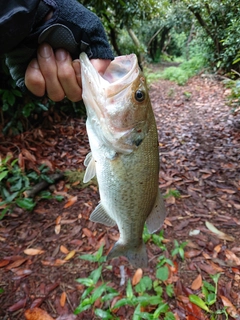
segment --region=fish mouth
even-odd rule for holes
[[[93,66],[85,53],[81,53],[80,57],[82,78],[83,95],[83,99],[87,112],[88,120],[95,128],[98,135],[106,145],[110,146],[118,152],[126,153],[130,153],[141,144],[145,134],[146,129],[140,130],[140,128],[143,124],[143,119],[139,120],[135,119],[131,114],[133,109],[132,98],[132,86],[134,82],[139,76],[140,72],[136,55],[134,54],[116,57],[110,64],[103,75],[100,75]]]

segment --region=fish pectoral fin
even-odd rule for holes
[[[111,226],[111,227],[116,225],[116,222],[109,216],[104,208],[100,202],[99,205],[95,208],[93,212],[91,213],[90,218],[91,221],[103,224],[107,226]]]
[[[160,229],[164,222],[166,215],[166,211],[163,198],[159,190],[158,191],[158,192],[155,203],[151,212],[146,221],[147,228],[149,232],[149,233],[153,233]]]
[[[94,159],[92,156],[92,155],[91,151],[86,157],[84,161],[84,165],[87,167],[85,173],[83,180],[83,183],[86,183],[90,181],[96,174],[95,160]]]

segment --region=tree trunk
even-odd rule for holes
[[[138,60],[141,67],[144,59],[143,54],[141,51],[141,44],[139,40],[134,32],[131,28],[127,28],[128,33],[132,40],[135,46],[139,49],[138,52],[137,57],[138,55]]]

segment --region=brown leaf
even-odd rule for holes
[[[186,251],[184,254],[184,257],[187,258],[192,258],[198,256],[202,253],[202,251],[193,249],[193,250]]]
[[[60,259],[57,259],[53,261],[51,260],[42,260],[41,263],[46,266],[60,266],[66,263],[68,261]]]
[[[10,312],[14,312],[19,310],[25,307],[27,300],[27,298],[24,298],[20,300],[11,306],[7,309]]]
[[[26,258],[21,258],[23,259],[19,259],[15,261],[6,267],[6,270],[8,270],[19,267],[20,266],[28,259]]]
[[[45,252],[44,250],[32,248],[27,248],[29,249],[25,249],[24,252],[26,255],[30,255],[30,256],[42,254]]]
[[[76,203],[76,202],[78,198],[77,196],[73,196],[75,197],[70,197],[66,204],[65,203],[64,208],[67,208],[71,206],[75,203]]]
[[[83,230],[82,230],[85,236],[90,237],[92,236],[92,232],[87,228],[83,228]]]
[[[36,159],[34,155],[33,155],[26,149],[22,149],[22,153],[26,159],[27,158],[30,162],[36,163]]]
[[[134,286],[139,283],[142,278],[143,274],[143,270],[140,268],[138,268],[135,273],[132,279],[132,285]]]
[[[30,309],[26,310],[24,314],[26,318],[26,320],[54,320],[46,311],[39,308],[32,308],[34,309]]]
[[[227,307],[226,309],[228,313],[231,317],[236,318],[238,315],[239,317],[239,314],[236,309],[234,305],[231,303],[229,299],[224,296],[220,295],[222,301],[224,306]]]
[[[61,245],[60,247],[60,251],[65,254],[68,254],[69,252],[69,251],[65,246]]]
[[[62,292],[60,300],[60,303],[61,307],[64,307],[66,302],[66,296],[67,298],[66,292]]]
[[[0,268],[5,266],[9,264],[10,261],[5,259],[1,260],[0,261]]]
[[[225,254],[228,260],[234,261],[236,264],[236,265],[240,265],[240,258],[239,258],[231,251],[227,249],[225,250]]]
[[[202,284],[202,277],[200,273],[192,283],[191,288],[193,290],[197,290],[201,288]]]
[[[56,220],[56,225],[60,224],[62,217],[59,215]]]
[[[18,156],[18,164],[21,170],[24,171],[25,171],[25,161],[21,152]]]

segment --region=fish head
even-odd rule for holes
[[[87,110],[88,121],[97,135],[103,142],[103,143],[117,152],[126,153],[130,153],[136,149],[141,143],[148,132],[150,124],[149,120],[152,113],[152,109],[149,97],[145,78],[138,65],[138,61],[135,54],[116,57],[111,63],[103,75],[100,75],[93,66],[85,53],[80,54],[83,95],[83,100]]]

